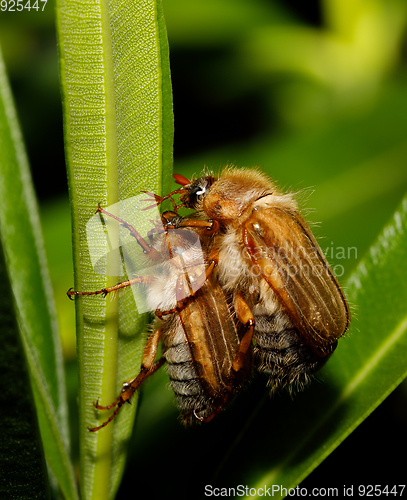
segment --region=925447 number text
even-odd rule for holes
[[[0,11],[19,12],[25,10],[32,11],[30,10],[40,11],[44,11],[46,5],[48,0],[0,0]]]
[[[388,485],[382,486],[384,485],[358,485],[358,493],[359,497],[387,496],[402,496],[406,485],[394,485],[392,486]]]

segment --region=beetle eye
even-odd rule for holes
[[[193,188],[190,192],[189,199],[190,199],[190,203],[194,208],[198,202],[206,195],[207,189],[207,184],[203,185],[201,184],[194,187]]]
[[[212,185],[216,179],[209,175],[209,176],[198,178],[187,187],[187,206],[190,208],[197,208],[197,206],[208,193]]]

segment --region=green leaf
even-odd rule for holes
[[[168,48],[160,0],[143,2],[110,0],[83,1],[59,0],[57,8],[61,82],[63,98],[65,143],[72,216],[74,258],[75,290],[98,290],[121,280],[116,276],[110,276],[111,256],[107,255],[105,275],[94,274],[84,227],[94,213],[99,203],[105,207],[138,194],[142,189],[157,193],[169,191],[172,160],[173,120]],[[126,452],[125,442],[129,440],[138,398],[133,398],[131,406],[126,405],[112,423],[96,433],[90,433],[86,428],[100,425],[110,414],[95,411],[92,402],[99,398],[102,404],[110,404],[120,391],[123,382],[136,375],[140,367],[144,340],[141,331],[146,332],[146,318],[137,316],[134,299],[130,289],[121,291],[117,300],[106,299],[101,296],[81,297],[76,299],[78,356],[80,383],[80,466],[82,497],[100,499],[113,497],[123,470]]]
[[[7,271],[12,289],[16,313],[21,339],[28,365],[46,458],[66,498],[77,498],[74,476],[69,457],[68,423],[65,384],[61,349],[56,320],[55,309],[46,262],[37,206],[27,160],[2,60],[0,55],[0,200],[0,233]]]

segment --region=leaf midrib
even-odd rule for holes
[[[107,206],[114,205],[118,200],[118,186],[117,135],[115,104],[114,74],[108,0],[101,0],[101,18],[102,34],[105,100],[106,154],[107,186],[106,197]],[[105,318],[109,320],[105,322],[103,361],[103,370],[101,388],[101,394],[104,401],[113,401],[116,390],[117,359],[118,341],[118,301],[105,300]],[[94,477],[94,489],[92,493],[95,499],[104,498],[110,489],[112,461],[112,454],[105,451],[112,449],[113,437],[113,426],[97,434],[97,456],[105,456],[104,460],[95,462]],[[106,286],[110,286],[118,282],[112,271],[116,266],[112,254],[107,253],[106,272],[107,277]]]

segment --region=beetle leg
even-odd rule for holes
[[[180,223],[177,227],[181,227],[202,228],[202,229],[206,228],[206,232],[205,235],[211,235],[219,230],[219,223],[215,220],[205,220],[197,219],[195,220],[187,220]]]
[[[152,198],[143,200],[141,201],[151,201],[155,203],[142,209],[143,211],[148,210],[152,208],[154,208],[159,205],[164,201],[168,199],[170,199],[171,203],[173,204],[174,210],[177,214],[177,210],[183,206],[184,205],[176,205],[175,201],[172,197],[173,195],[178,194],[184,191],[184,188],[180,188],[164,196],[160,196],[154,193],[146,191],[141,191],[141,192],[150,196]]]
[[[116,220],[124,227],[129,230],[130,234],[135,238],[145,254],[153,261],[160,259],[160,254],[152,245],[148,244],[145,240],[137,231],[134,227],[122,219],[112,214],[101,208],[99,203],[96,213],[100,213]],[[155,278],[151,276],[141,276],[143,277],[138,277],[122,282],[110,287],[103,288],[103,289],[91,292],[85,292],[73,291],[72,288],[68,290],[67,295],[71,299],[73,295],[98,295],[100,294],[105,296],[109,293],[138,283],[141,284],[148,284],[153,282]],[[150,239],[151,233],[148,233]]]
[[[117,284],[113,286],[104,288],[100,290],[89,292],[74,291],[72,288],[68,290],[67,295],[72,300],[72,296],[77,295],[101,295],[105,296],[109,293],[135,284],[149,284],[155,281],[156,278],[153,276],[140,276],[142,277],[137,277]]]
[[[112,404],[104,406],[99,404],[99,399],[93,403],[96,409],[101,410],[109,410],[117,406],[120,400],[122,395],[127,389],[130,386],[135,382],[138,376],[134,377],[128,381],[123,383],[123,387],[121,393]],[[149,377],[159,369],[166,361],[164,357],[154,362],[150,369],[145,374],[143,381]],[[130,399],[132,393],[126,400],[126,402],[130,403]],[[139,386],[141,385],[141,381],[138,385]]]
[[[92,428],[88,428],[90,432],[95,432],[106,426],[110,422],[111,422],[118,413],[122,405],[131,398],[131,397],[137,389],[147,377],[151,375],[156,371],[164,364],[165,360],[164,357],[155,362],[154,361],[161,336],[161,329],[157,329],[152,333],[147,342],[144,351],[141,369],[138,375],[124,384],[120,394],[112,404],[105,406],[99,405],[98,400],[94,404],[95,408],[104,410],[108,410],[115,407],[113,414],[102,425]]]
[[[101,208],[99,203],[96,213],[100,213],[116,220],[124,227],[129,230],[130,234],[135,238],[145,254],[148,255],[151,260],[160,260],[160,253],[156,249],[146,242],[144,238],[140,235],[134,227],[122,219],[112,214]]]
[[[240,342],[239,347],[232,366],[232,370],[236,373],[240,370],[243,365],[244,359],[252,343],[255,323],[254,317],[252,312],[247,304],[239,293],[235,293],[233,303],[234,301],[234,308],[239,321],[245,326],[247,330]]]
[[[174,178],[176,183],[182,186],[182,187],[175,190],[164,196],[159,196],[154,193],[146,191],[140,191],[143,193],[147,194],[153,198],[147,199],[142,201],[152,201],[156,202],[152,205],[143,209],[143,210],[147,210],[156,206],[157,206],[167,199],[170,199],[174,207],[174,212],[175,210],[176,214],[178,209],[184,206],[183,204],[177,206],[172,197],[173,195],[183,193],[185,190],[185,186],[192,182],[180,174],[174,174]]]

